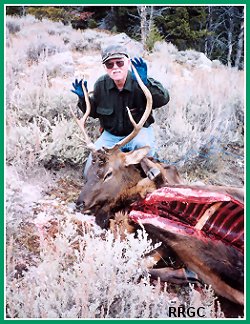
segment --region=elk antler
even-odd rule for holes
[[[89,115],[91,110],[91,106],[88,93],[83,83],[82,85],[82,89],[84,94],[86,105],[86,111],[83,117],[79,120],[76,116],[71,106],[70,107],[71,112],[75,120],[79,126],[84,136],[84,139],[89,149],[94,150],[96,149],[94,144],[90,139],[85,129],[85,123]]]
[[[132,140],[139,132],[148,118],[151,112],[152,108],[152,96],[150,92],[141,79],[136,69],[132,65],[132,69],[136,77],[138,83],[144,93],[146,97],[147,102],[146,104],[146,108],[143,114],[139,123],[136,123],[128,107],[127,108],[129,118],[131,122],[134,127],[133,131],[127,136],[123,139],[117,143],[111,148],[108,148],[107,151],[112,151],[120,148]],[[74,113],[71,106],[70,107],[71,112],[74,118],[78,124],[84,136],[86,144],[91,150],[95,150],[95,145],[90,139],[86,132],[85,128],[85,124],[86,120],[90,113],[91,107],[87,90],[83,83],[82,87],[84,94],[86,105],[86,111],[84,115],[80,121]]]
[[[123,139],[117,143],[115,145],[111,150],[120,148],[132,140],[139,132],[148,118],[152,110],[152,96],[149,90],[145,85],[141,79],[136,69],[132,63],[132,69],[136,77],[138,83],[144,93],[146,97],[147,102],[146,104],[146,108],[141,119],[138,124],[136,123],[128,107],[127,108],[129,118],[134,127],[133,131],[127,136]]]

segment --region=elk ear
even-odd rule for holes
[[[125,166],[132,165],[132,164],[136,164],[140,163],[141,160],[147,155],[150,150],[150,147],[148,146],[146,146],[129,152],[127,153],[125,153]]]

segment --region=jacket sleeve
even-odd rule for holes
[[[165,105],[169,102],[170,99],[168,90],[163,87],[161,83],[152,78],[148,78],[149,83],[148,84],[147,86],[150,91],[152,95],[153,101],[153,109],[161,107]]]

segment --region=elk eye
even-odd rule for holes
[[[109,170],[105,175],[103,181],[105,181],[111,177],[112,175],[112,170]]]

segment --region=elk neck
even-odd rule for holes
[[[138,167],[134,165],[130,165],[128,168],[128,172],[124,173],[123,180],[126,184],[125,188],[119,200],[123,200],[137,198],[144,198],[147,193],[151,192],[156,189],[155,183],[147,178],[143,177],[141,173],[141,171]]]

